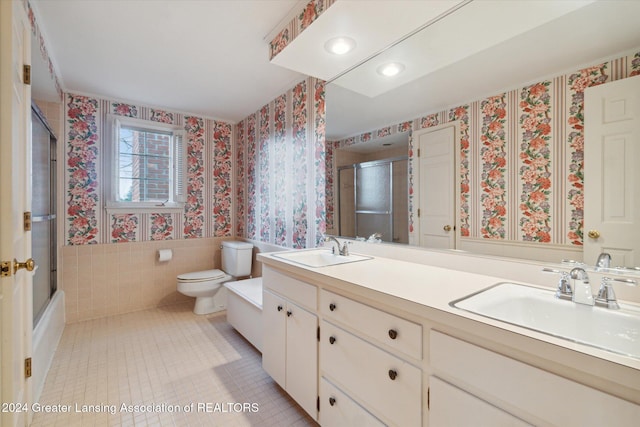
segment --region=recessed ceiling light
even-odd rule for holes
[[[384,64],[378,67],[377,70],[378,73],[386,77],[392,77],[397,75],[402,72],[406,68],[403,64],[396,62],[392,62],[390,63]]]
[[[324,46],[327,51],[334,54],[341,55],[345,54],[349,52],[355,48],[356,44],[355,40],[348,37],[342,36],[333,38],[327,41]]]

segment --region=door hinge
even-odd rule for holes
[[[417,210],[417,217],[420,218],[421,212],[419,208]]]
[[[4,261],[0,262],[0,277],[4,277],[11,276],[12,266],[12,262],[10,261]]]
[[[26,64],[24,65],[23,66],[23,83],[26,85],[31,85],[31,66]]]
[[[430,388],[428,388],[427,395],[427,408],[429,411],[430,407]]]
[[[32,229],[32,225],[31,212],[24,212],[23,217],[24,232],[25,231],[31,231]]]
[[[318,325],[317,330],[317,339],[319,343],[320,340],[320,328]]]
[[[320,398],[321,397],[317,396],[317,410],[319,413],[320,409]]]
[[[25,378],[30,378],[32,375],[32,358],[30,357],[25,359]]]

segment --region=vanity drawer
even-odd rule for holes
[[[422,359],[422,326],[388,313],[325,290],[321,290],[320,297],[321,312],[326,317],[353,328],[380,343],[388,345],[400,352],[416,359]]]
[[[363,403],[366,407],[373,408],[385,419],[392,420],[394,425],[410,427],[421,425],[422,373],[420,369],[385,351],[326,321],[322,322],[321,333],[320,357],[323,374],[340,386],[343,391]]]
[[[317,287],[286,275],[265,266],[263,269],[263,288],[270,289],[292,301],[293,301],[315,312],[317,309]]]
[[[322,378],[320,390],[320,404],[321,408],[320,415],[320,424],[324,427],[340,427],[347,426],[370,427],[385,427],[385,425],[330,382],[326,379]]]

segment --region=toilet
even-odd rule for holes
[[[226,289],[222,285],[227,282],[251,275],[252,251],[253,246],[251,243],[234,241],[222,241],[222,270],[216,269],[186,273],[177,276],[177,291],[185,295],[196,298],[194,309],[194,313],[199,315],[217,312],[226,308]]]

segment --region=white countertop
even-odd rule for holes
[[[640,360],[553,336],[475,314],[450,306],[450,302],[474,293],[501,282],[521,283],[530,286],[541,287],[524,282],[517,282],[502,278],[497,274],[493,276],[471,273],[380,257],[373,257],[369,260],[316,268],[309,267],[264,253],[258,253],[258,260],[267,265],[305,277],[312,282],[321,283],[339,288],[352,285],[411,302],[427,309],[433,309],[485,325],[502,329],[538,341],[581,353],[600,360],[590,361],[589,366],[598,365],[599,361],[612,363],[624,368],[619,374],[623,376],[632,374],[633,378],[625,382],[640,394]]]

